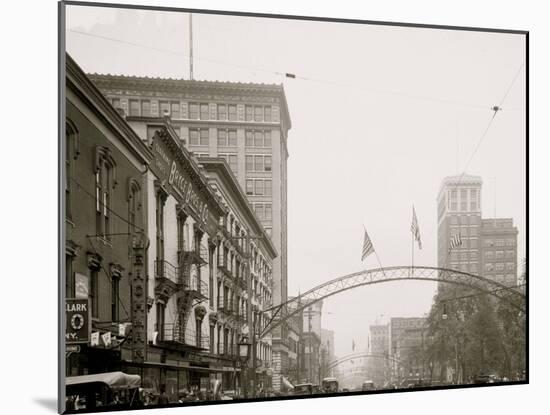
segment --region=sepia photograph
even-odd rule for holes
[[[60,412],[72,413],[360,395],[529,384],[528,357],[528,32],[503,28],[458,27],[297,16],[61,1],[59,5],[60,153],[60,331],[59,370]]]

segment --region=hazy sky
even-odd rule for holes
[[[411,205],[415,204],[424,249],[415,252],[416,265],[436,265],[437,230],[436,195],[443,177],[463,172],[483,176],[482,205],[483,217],[512,217],[519,230],[519,263],[525,255],[526,178],[525,115],[525,38],[518,35],[397,27],[194,14],[193,19],[194,79],[276,83],[284,83],[292,124],[289,134],[288,191],[289,295],[295,295],[329,279],[378,265],[374,255],[360,263],[364,224],[383,265],[411,265]],[[189,14],[67,6],[67,50],[86,72],[189,78]],[[352,340],[366,348],[369,323],[386,321],[390,316],[421,316],[429,310],[436,283],[418,282],[387,283],[358,289],[329,298],[324,303],[323,327],[335,330],[336,355],[350,354]],[[502,107],[480,144],[480,140],[493,114],[491,109],[505,98]],[[296,73],[297,79],[287,79],[281,73]]]

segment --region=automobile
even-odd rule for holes
[[[478,374],[474,379],[474,384],[488,384],[498,382],[499,380],[498,376],[495,374]]]
[[[321,388],[324,394],[325,393],[334,393],[338,392],[339,388],[339,384],[337,379],[333,377],[327,377],[322,380],[321,384]]]
[[[105,406],[116,407],[119,409],[131,409],[143,406],[140,390],[141,377],[138,375],[127,374],[119,371],[88,375],[72,376],[67,377],[65,383],[69,409],[94,409]]]
[[[429,386],[429,382],[422,380],[424,379],[418,378],[407,378],[402,381],[400,385],[400,388],[405,388],[405,389],[409,388],[424,387]]]
[[[343,387],[342,392],[350,392],[349,388],[344,388]]]
[[[374,382],[372,380],[368,380],[363,382],[361,387],[361,391],[368,391],[377,389],[375,387],[375,386]]]
[[[313,394],[313,386],[315,386],[311,383],[302,383],[304,384],[299,384],[294,386],[293,395],[309,395]]]

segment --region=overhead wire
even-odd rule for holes
[[[385,94],[404,97],[409,99],[429,101],[443,104],[467,107],[478,109],[486,109],[485,105],[467,103],[449,99],[411,94],[398,91],[384,90],[353,84],[353,85],[338,81],[302,76],[292,73],[254,66],[235,64],[214,59],[207,57],[195,56],[196,59],[212,63],[246,70],[254,72],[257,71],[271,74],[280,77],[320,83],[348,89],[359,90],[377,94]],[[154,50],[162,53],[166,53],[179,56],[189,57],[189,54],[182,52],[166,49],[102,35],[77,30],[69,28],[69,32],[86,36],[110,41],[125,44],[136,47]]]

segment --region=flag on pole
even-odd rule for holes
[[[367,256],[374,252],[374,250],[373,245],[367,232],[365,228],[364,239],[364,241],[361,260],[364,261]]]
[[[462,242],[460,233],[456,233],[451,239],[449,248],[449,252],[453,249],[457,248],[457,247],[462,245]]]
[[[422,249],[422,245],[421,240],[419,227],[417,218],[415,210],[413,204],[413,214],[411,226],[411,231],[414,236],[414,238],[418,243],[419,249]]]

